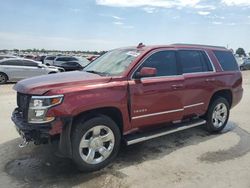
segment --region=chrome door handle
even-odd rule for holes
[[[180,89],[184,87],[184,85],[183,84],[179,84],[177,85],[172,85],[172,88],[176,90],[176,89]]]
[[[215,78],[210,78],[206,79],[206,82],[214,82],[215,80]]]

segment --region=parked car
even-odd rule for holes
[[[37,56],[36,56],[34,60],[39,61],[41,61],[44,65],[44,59],[48,56],[44,55],[39,55]]]
[[[0,55],[0,60],[4,59],[15,58],[16,58],[16,56],[10,55]]]
[[[83,62],[83,60],[81,61],[70,61],[59,64],[61,65],[57,64],[58,67],[62,67],[65,71],[70,71],[81,70],[85,67],[90,63],[86,58]]]
[[[77,63],[82,67],[84,67],[90,63],[86,58],[69,56],[59,56],[55,58],[53,64],[54,66],[63,67],[63,63],[65,67],[66,66],[69,66],[69,64],[65,64],[65,63],[70,62],[74,62],[73,65],[74,63],[76,67],[79,66],[75,63]]]
[[[61,72],[62,70],[56,67],[49,67],[39,62],[33,60],[25,59],[12,58],[10,59],[4,59],[0,61],[0,84],[4,84],[8,81],[10,81],[14,82],[19,80],[36,76],[48,74]]]
[[[241,71],[246,70],[250,70],[250,59],[245,59],[244,61],[240,66],[240,70],[243,70]]]
[[[91,63],[82,71],[70,72],[27,79],[17,83],[14,88],[17,92],[17,108],[13,111],[12,119],[19,133],[25,139],[21,146],[32,141],[36,144],[47,143],[52,140],[60,139],[59,148],[62,154],[72,159],[81,171],[93,171],[101,169],[111,162],[117,154],[123,140],[125,144],[129,145],[190,128],[202,125],[212,132],[219,132],[223,130],[227,123],[231,109],[239,103],[243,94],[241,73],[232,52],[223,47],[177,44],[178,45],[154,46],[140,45],[136,47],[123,48],[110,51]]]
[[[53,65],[54,59],[57,57],[55,56],[46,56],[43,61],[43,64],[48,65],[46,66],[50,66]]]

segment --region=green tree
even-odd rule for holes
[[[238,54],[240,56],[246,56],[245,50],[243,48],[239,48],[236,50],[236,54]]]

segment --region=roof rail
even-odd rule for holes
[[[206,47],[215,48],[228,49],[226,47],[220,46],[207,45],[195,44],[189,44],[181,43],[177,43],[175,44],[170,44],[173,45],[186,46],[190,46],[197,47],[195,46],[202,47]]]

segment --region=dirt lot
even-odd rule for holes
[[[17,146],[21,140],[17,134],[13,125],[10,119],[11,113],[15,106],[15,92],[12,91],[13,84],[8,84],[0,87],[0,120],[1,124],[0,129],[0,177],[1,187],[105,187],[109,188],[114,187],[184,187],[220,187],[250,187],[250,128],[249,124],[250,118],[250,72],[243,72],[244,80],[244,96],[242,102],[232,110],[230,120],[226,128],[222,134],[210,135],[201,127],[188,130],[131,146],[122,148],[116,161],[107,168],[95,173],[84,174],[77,171],[75,167],[70,160],[58,158],[54,155],[55,146],[35,146],[31,144],[25,148],[21,149]]]

